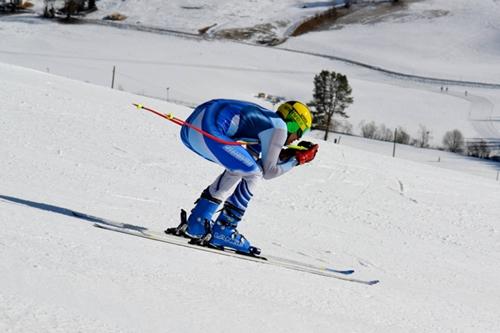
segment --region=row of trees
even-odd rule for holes
[[[16,12],[16,11],[32,7],[34,5],[30,2],[29,2],[22,0],[0,0],[0,11],[5,11]]]
[[[457,153],[464,153],[470,156],[481,158],[489,158],[493,149],[500,149],[500,143],[491,141],[492,140],[478,139],[470,140],[466,141],[462,134],[459,130],[455,129],[446,133],[443,139],[443,144],[449,151]]]
[[[411,140],[411,136],[401,126],[394,131],[383,124],[378,126],[372,121],[368,123],[362,121],[359,126],[360,127],[361,135],[366,138],[384,141],[395,141],[401,144],[410,144]],[[396,138],[393,136],[396,135]]]
[[[314,118],[313,123],[313,129],[324,130],[324,139],[327,140],[330,131],[334,131],[352,134],[352,125],[345,119],[349,117],[345,111],[347,107],[353,103],[352,89],[346,76],[340,73],[324,70],[314,77],[314,87],[313,100],[308,104],[311,108]],[[394,131],[383,124],[378,126],[374,121],[366,123],[362,122],[360,126],[361,135],[366,138],[395,142],[402,144],[411,144],[423,148],[428,148],[432,139],[431,132],[425,125],[419,125],[418,133],[416,138],[412,138],[403,127],[399,127]],[[493,146],[499,149],[500,143],[493,144],[489,143],[484,140],[475,140],[466,142],[462,134],[459,130],[455,129],[446,133],[442,139],[443,149],[456,153],[466,153],[467,155],[482,158],[489,158]]]
[[[360,128],[361,136],[371,139],[394,142],[402,144],[412,145],[423,148],[430,148],[429,141],[432,137],[429,130],[425,126],[420,125],[417,138],[412,138],[403,127],[399,127],[395,130],[388,128],[383,124],[378,125],[374,121],[367,123],[361,121]],[[458,129],[454,129],[445,133],[442,140],[442,147],[437,147],[454,153],[458,153],[480,158],[489,158],[494,148],[499,148],[500,144],[489,142],[483,139],[473,140],[466,141],[463,135]]]
[[[64,5],[60,9],[56,9],[56,0],[44,0],[44,17],[55,17],[57,11],[58,12],[63,13],[68,18],[81,12],[90,11],[97,9],[96,4],[96,0],[64,0]]]
[[[384,141],[388,141],[403,144],[410,144],[422,148],[428,148],[430,145],[430,141],[432,138],[431,132],[428,128],[423,125],[419,125],[418,135],[417,138],[412,138],[408,132],[401,126],[394,130],[385,126],[384,124],[378,125],[372,121],[366,124],[363,120],[360,124],[361,135],[366,138]]]
[[[500,142],[493,142],[483,139],[468,140],[468,141],[465,140],[463,135],[458,129],[454,129],[454,130],[446,132],[443,138],[443,144],[445,148],[449,151],[456,153],[462,153],[471,156],[481,158],[490,158],[492,151],[500,149]]]

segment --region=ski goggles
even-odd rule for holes
[[[293,120],[292,121],[288,121],[287,124],[287,128],[288,132],[297,134],[299,138],[301,137],[311,129],[307,127],[307,126],[302,117],[295,112],[293,112],[289,114],[289,119]]]

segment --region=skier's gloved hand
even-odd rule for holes
[[[318,144],[311,144],[311,146],[306,150],[295,150],[295,157],[298,162],[299,165],[312,161],[315,157],[318,150],[319,146]]]
[[[312,147],[314,144],[310,142],[306,141],[301,141],[295,146],[288,146],[282,149],[279,156],[280,161],[287,161],[292,158],[295,157],[297,151],[301,151],[306,150]]]

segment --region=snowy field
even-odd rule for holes
[[[420,123],[431,129],[434,144],[439,144],[445,131],[458,128],[467,136],[499,137],[500,123],[483,121],[499,116],[499,90],[452,86],[446,94],[437,86],[399,80],[340,62],[268,48],[218,41],[204,41],[83,24],[73,25],[59,24],[28,14],[0,17],[0,255],[0,332],[223,332],[236,329],[243,332],[500,332],[500,249],[498,164],[481,162],[434,150],[420,150],[398,144],[396,158],[392,158],[392,145],[342,135],[340,145],[320,140],[321,133],[311,133],[311,139],[321,145],[316,160],[275,180],[262,182],[239,230],[266,253],[356,270],[355,277],[382,281],[373,287],[360,285],[204,253],[97,229],[91,222],[69,216],[68,209],[156,230],[177,224],[180,208],[189,209],[198,195],[222,170],[197,156],[180,144],[178,127],[151,114],[136,110],[130,104],[136,101],[184,119],[192,111],[188,106],[219,97],[251,100],[271,108],[272,104],[254,97],[260,91],[288,98],[310,100],[313,76],[325,68],[347,74],[353,87],[355,102],[348,110],[355,130],[361,120],[383,123],[390,128],[403,126],[414,136]],[[407,72],[488,82],[498,80],[497,22],[492,20],[500,3],[493,0],[477,1],[469,12],[466,0],[429,0],[410,4],[408,15],[367,24],[347,24],[342,28],[291,38],[284,46],[342,55]],[[174,10],[178,26],[190,32],[203,23],[178,10],[181,1],[155,1],[157,11]],[[268,10],[258,18],[244,5],[225,8],[246,18],[226,20],[236,27],[272,21]],[[196,13],[196,7],[211,8],[207,22],[233,15],[219,10],[214,1],[183,1],[189,13]],[[271,8],[282,12],[298,10],[302,2],[257,0],[252,8]],[[139,12],[140,1],[123,2],[135,21],[150,21],[153,14]],[[438,32],[446,27],[467,37],[460,41]],[[116,67],[115,90],[110,89],[112,66]],[[112,1],[97,2],[112,11]],[[391,40],[388,30],[400,32]],[[422,18],[421,12],[436,14]]]
[[[219,173],[219,168],[195,156],[179,143],[178,128],[152,115],[140,112],[129,106],[138,96],[1,64],[1,169],[0,217],[3,228],[0,240],[1,285],[0,328],[3,332],[136,331],[224,331],[236,325],[240,331],[329,331],[333,330],[394,332],[451,331],[498,332],[500,245],[498,225],[500,187],[496,181],[323,142],[317,160],[278,179],[261,184],[240,230],[267,252],[315,262],[318,258],[340,268],[354,268],[360,278],[380,278],[381,284],[370,287],[244,262],[99,230],[86,221],[67,216],[65,208],[158,230],[177,223],[179,208],[188,208],[201,189]],[[169,109],[184,117],[190,109],[159,101],[140,98],[157,109]]]
[[[209,28],[207,35],[213,36],[222,31],[229,31],[235,29],[255,29],[256,34],[247,39],[254,41],[267,35],[281,38],[289,34],[298,23],[327,9],[333,5],[341,6],[346,2],[342,0],[337,0],[321,2],[311,1],[284,0],[278,1],[261,0],[241,1],[219,0],[215,1],[205,0],[148,0],[147,3],[139,0],[118,1],[110,0],[101,0],[97,2],[99,10],[88,15],[92,19],[100,19],[114,13],[119,13],[126,16],[123,24],[135,24],[176,30],[196,34],[200,29]],[[35,1],[36,7],[40,10],[43,6],[43,1]],[[386,0],[368,0],[372,3]],[[358,0],[361,2],[367,2],[367,0]]]
[[[407,6],[401,6],[401,10],[397,10],[377,16],[363,15],[357,20],[348,16],[341,19],[328,31],[312,33],[300,38],[290,39],[284,46],[298,49],[330,54],[376,65],[392,70],[412,74],[453,79],[500,83],[500,70],[499,61],[500,45],[499,41],[500,27],[498,17],[500,17],[500,2],[496,0],[426,0],[412,2]],[[324,43],[325,39],[332,42]]]

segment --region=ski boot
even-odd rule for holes
[[[186,212],[181,209],[181,222],[178,227],[165,230],[165,233],[190,238],[200,238],[209,233],[211,229],[212,217],[217,210],[221,202],[221,201],[211,196],[207,187],[202,193],[199,199],[195,201],[195,206],[191,211],[191,213],[188,219],[186,219]]]
[[[223,249],[228,248],[235,250],[238,253],[249,255],[259,255],[261,251],[257,248],[250,245],[249,241],[242,235],[238,232],[236,228],[244,213],[244,211],[225,201],[224,207],[222,211],[212,227],[211,234],[209,241],[210,246]]]

